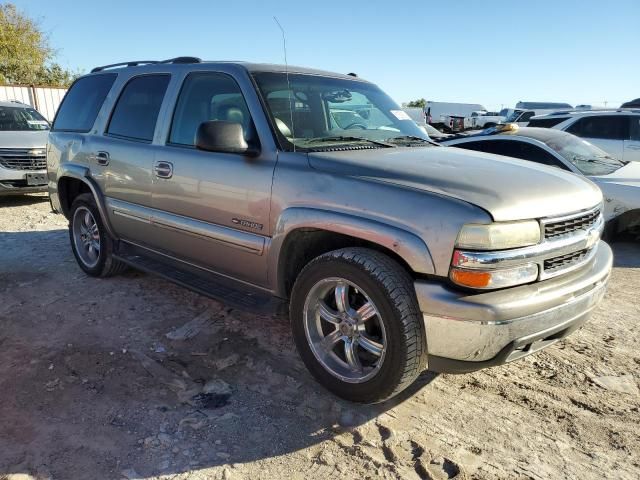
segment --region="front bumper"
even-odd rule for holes
[[[9,182],[0,180],[0,196],[14,195],[18,195],[30,193],[38,193],[47,192],[48,187],[46,185],[29,186],[20,182]]]
[[[603,297],[612,266],[613,256],[610,248],[605,242],[599,242],[593,260],[581,269],[549,280],[503,290],[472,294],[459,291],[442,284],[418,280],[415,284],[418,301],[425,321],[429,367],[430,370],[451,373],[464,373],[513,361],[546,347],[565,337],[578,328],[588,319],[591,311]]]

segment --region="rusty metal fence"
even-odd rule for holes
[[[46,87],[22,85],[0,85],[0,101],[17,101],[32,106],[42,114],[47,120],[52,121],[59,106],[67,90],[66,88]]]

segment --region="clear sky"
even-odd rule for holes
[[[86,72],[97,65],[140,59],[163,59],[187,54],[210,60],[240,60],[283,63],[282,36],[272,17],[276,15],[286,31],[289,63],[346,73],[351,71],[378,84],[399,103],[424,96],[427,100],[480,103],[491,109],[514,105],[519,100],[564,102],[614,106],[640,96],[640,0],[517,0],[467,1],[429,0],[397,1],[326,0],[322,1],[168,0],[12,0],[21,10],[39,19],[53,46],[59,50],[59,62],[68,67]]]

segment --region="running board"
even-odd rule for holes
[[[257,288],[194,266],[188,265],[173,259],[124,242],[120,242],[118,253],[114,253],[114,258],[121,261],[138,270],[158,276],[196,292],[221,302],[233,308],[254,313],[274,315],[286,314],[288,306],[287,302],[283,300]]]

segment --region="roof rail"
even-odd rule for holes
[[[125,66],[130,67],[141,65],[152,64],[179,64],[200,63],[203,61],[197,57],[182,56],[160,61],[153,60],[131,61],[112,64],[96,67],[91,70],[91,73],[102,71],[106,69]]]

